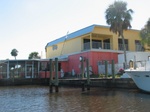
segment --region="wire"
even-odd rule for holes
[[[69,31],[68,31],[65,38],[63,45],[60,56],[63,54],[63,50],[65,45],[65,43],[68,37]]]

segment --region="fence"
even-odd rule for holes
[[[98,64],[98,73],[101,74],[105,74],[105,65],[103,64]],[[116,75],[119,71],[119,70],[124,68],[123,65],[124,64],[115,64],[114,68],[116,69],[114,70],[115,72]],[[108,72],[107,70],[108,74],[108,75],[112,75],[112,64],[108,64],[107,66],[108,68]]]

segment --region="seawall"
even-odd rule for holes
[[[95,78],[91,78],[90,81],[90,86],[93,87],[100,87],[115,88],[119,88],[132,89],[136,89],[137,87],[131,78],[118,78],[114,80],[110,79],[105,79]],[[26,79],[21,79],[17,78],[19,79],[0,79],[0,86],[9,86],[26,85],[47,85],[48,87],[49,83],[49,78],[42,78]],[[79,87],[83,85],[81,84],[85,84],[86,87],[87,83],[87,80],[85,79],[59,79],[59,86],[79,86]]]

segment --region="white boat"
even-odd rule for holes
[[[146,61],[142,62],[137,62],[133,65],[136,65],[136,67],[133,67],[125,70],[125,71],[133,80],[139,89],[144,90],[142,91],[150,92],[150,61]]]
[[[123,75],[119,78],[131,78],[127,73],[123,73]]]

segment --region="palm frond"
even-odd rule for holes
[[[118,33],[119,37],[124,29],[125,30],[126,30],[132,27],[130,23],[131,19],[132,21],[132,16],[130,15],[134,12],[133,11],[132,9],[127,10],[126,5],[127,7],[127,3],[125,2],[119,1],[115,1],[114,4],[109,5],[108,9],[106,9],[105,14],[106,12],[105,19],[106,17],[106,22],[109,26],[110,24],[110,31],[112,31],[114,33]]]

